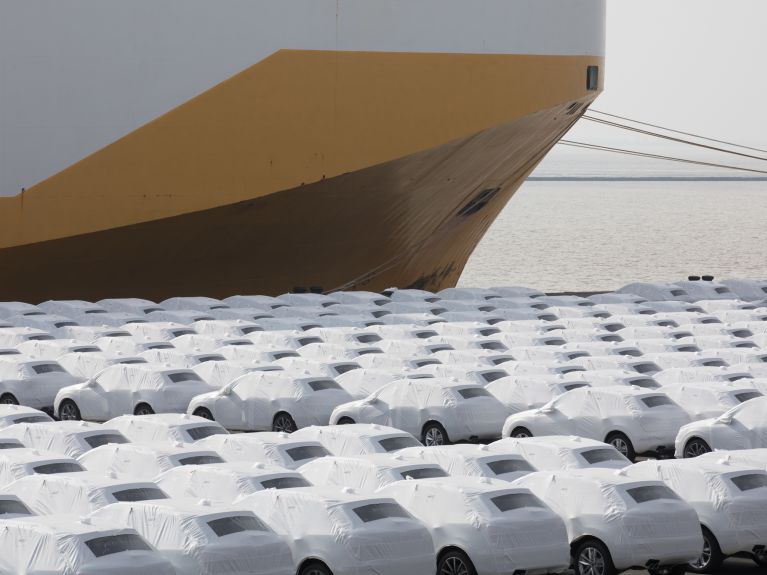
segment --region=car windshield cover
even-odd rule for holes
[[[487,465],[494,474],[501,475],[509,473],[528,472],[534,472],[535,470],[532,465],[525,460],[521,459],[504,459],[502,460],[492,461],[487,463]]]
[[[353,509],[354,513],[365,523],[389,518],[410,518],[408,514],[399,504],[392,502],[384,502],[365,505]]]
[[[634,370],[639,373],[643,374],[655,372],[660,371],[660,367],[654,363],[638,363],[634,365]]]
[[[721,360],[706,360],[702,362],[702,366],[709,367],[727,367],[728,365],[725,361]]]
[[[112,494],[117,501],[124,502],[130,502],[163,499],[167,499],[168,497],[161,489],[154,487],[144,487],[140,488],[132,488],[113,492]]]
[[[288,476],[284,477],[278,477],[262,481],[261,484],[264,489],[282,489],[306,487],[312,486],[304,477]]]
[[[661,500],[678,500],[679,498],[674,491],[664,485],[651,485],[627,489],[627,492],[634,501],[639,504],[652,501]]]
[[[244,515],[242,516],[231,516],[208,521],[208,525],[218,537],[221,537],[232,534],[247,531],[269,531],[268,527],[260,520],[256,517],[251,515]]]
[[[203,380],[195,373],[193,372],[179,372],[168,374],[169,380],[174,383],[178,383],[190,381],[195,381],[199,382]]]
[[[306,446],[302,446],[286,449],[286,452],[293,461],[299,461],[327,456],[331,455],[322,445],[306,445]]]
[[[375,334],[363,334],[365,335],[360,335],[355,338],[359,343],[364,344],[377,343],[375,342],[383,341],[381,337]]]
[[[178,461],[181,466],[190,465],[201,465],[223,463],[224,461],[220,456],[214,455],[198,455],[196,456],[191,456],[180,458]]]
[[[543,508],[544,506],[542,502],[534,495],[530,493],[512,493],[490,498],[492,502],[501,512],[505,512],[525,508]]]
[[[172,332],[173,337],[179,337],[185,335],[192,335],[196,333],[194,330],[189,329],[187,330],[176,330]]]
[[[345,373],[356,369],[360,369],[360,365],[352,363],[350,364],[343,364],[337,365],[333,368],[336,373],[340,375]]]
[[[415,367],[419,368],[422,367],[429,365],[438,365],[441,363],[440,361],[435,359],[436,360],[420,360],[415,362]]]
[[[398,436],[396,437],[392,437],[379,440],[378,443],[386,452],[390,452],[410,447],[422,446],[416,439],[411,436]]]
[[[244,327],[239,330],[242,335],[246,335],[254,332],[263,331],[263,330],[264,329],[259,326],[247,326],[249,327]]]
[[[80,472],[85,470],[77,462],[58,462],[56,463],[51,463],[39,465],[33,468],[33,471],[38,474],[53,474],[75,472]]]
[[[752,376],[748,374],[735,374],[737,375],[732,375],[727,377],[727,380],[731,382],[735,382],[740,380],[743,379],[752,379]]]
[[[443,469],[436,467],[426,467],[422,468],[416,468],[401,472],[402,479],[419,479],[443,477],[447,477],[448,475]]]
[[[151,551],[152,549],[148,543],[137,534],[123,534],[100,537],[86,541],[85,544],[96,557],[101,557],[127,551],[139,550],[142,551]]]
[[[225,434],[229,433],[223,428],[218,426],[204,425],[200,425],[202,426],[190,427],[185,430],[192,440],[194,441],[214,435]]]
[[[593,465],[604,462],[610,461],[623,462],[628,462],[620,453],[613,449],[605,448],[598,448],[581,452],[580,455],[586,460],[588,464]]]
[[[762,396],[761,392],[754,391],[752,392],[745,392],[734,394],[737,400],[742,403]]]
[[[630,384],[639,387],[652,389],[656,389],[661,387],[659,383],[653,379],[649,378],[643,378],[641,379],[635,379],[630,381]]]
[[[66,370],[58,364],[54,363],[47,364],[40,364],[31,366],[33,370],[36,374],[57,373],[66,373]]]
[[[122,434],[115,432],[111,433],[104,433],[92,435],[85,437],[84,440],[91,448],[95,448],[104,445],[112,443],[113,444],[119,444],[130,443]]]
[[[749,474],[731,477],[732,482],[734,483],[739,490],[744,491],[767,487],[767,474],[761,473],[759,474]]]
[[[500,371],[496,371],[486,372],[481,374],[482,379],[487,383],[490,383],[509,375],[507,372],[499,370]]]
[[[559,371],[562,375],[566,375],[572,373],[580,372],[584,372],[587,371],[585,368],[581,367],[570,366],[572,367],[565,367],[560,369]]]
[[[202,356],[198,357],[198,361],[199,363],[203,363],[211,361],[224,361],[225,359],[223,356],[215,354],[211,355]]]
[[[502,343],[497,341],[490,341],[488,342],[484,342],[479,345],[482,349],[494,351],[505,351],[509,349]]]
[[[584,357],[589,357],[590,355],[589,353],[585,352],[574,352],[566,354],[566,356],[569,360],[573,360]]]
[[[308,384],[312,390],[316,392],[320,391],[329,390],[339,390],[341,389],[340,385],[331,379],[326,380],[316,380],[308,382]]]
[[[649,396],[640,399],[645,405],[645,406],[649,408],[653,408],[663,406],[673,405],[673,401],[665,396],[658,395],[656,396]]]
[[[285,358],[292,357],[300,357],[300,355],[296,352],[289,352],[285,351],[287,352],[279,352],[273,353],[273,358],[275,361],[278,360]]]
[[[20,501],[12,500],[0,500],[0,516],[9,514],[30,515],[32,514],[30,510],[22,503]]]
[[[565,391],[569,391],[580,388],[590,386],[586,383],[575,383],[571,384],[568,384],[564,386]]]
[[[27,415],[29,416],[24,416],[17,418],[12,421],[15,423],[39,423],[52,422],[51,418],[45,415]]]
[[[481,387],[471,387],[458,390],[458,393],[465,399],[471,399],[481,397],[488,397],[492,395],[488,392],[485,388]]]
[[[619,355],[624,356],[638,357],[642,355],[643,355],[641,351],[637,349],[628,349],[624,350],[620,350]]]

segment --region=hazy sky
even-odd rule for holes
[[[767,143],[767,0],[608,0],[606,89],[594,106],[598,109],[688,131],[700,132],[713,137],[760,145]]]

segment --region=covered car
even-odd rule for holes
[[[61,389],[82,381],[69,373],[57,362],[52,360],[32,359],[22,355],[0,356],[0,403],[9,404],[21,404],[38,409],[52,412],[56,395]]]
[[[729,288],[734,295],[734,298],[738,298],[745,301],[751,301],[764,300],[767,296],[767,281],[755,279],[730,279],[721,281],[721,284]]]
[[[126,325],[122,328],[129,332],[138,340],[148,339],[156,341],[169,341],[177,337],[197,333],[194,329],[187,324],[170,321],[159,321],[151,318],[149,322],[143,323],[134,323]]]
[[[289,546],[283,536],[278,535],[251,511],[244,509],[240,506],[216,505],[188,500],[164,500],[147,502],[117,503],[93,513],[90,518],[95,525],[119,525],[133,528],[173,563],[176,573],[188,575],[293,575],[295,571]]]
[[[27,327],[0,327],[0,348],[10,348],[30,340],[50,340],[54,339],[53,335],[44,330]]]
[[[3,437],[10,439],[16,439],[26,447],[44,451],[50,451],[62,454],[75,459],[91,449],[111,443],[129,443],[128,439],[115,428],[95,423],[80,421],[62,421],[53,423],[20,423],[3,430]]]
[[[200,394],[212,391],[214,387],[208,384],[196,373],[189,369],[166,367],[161,365],[145,363],[112,365],[83,383],[60,389],[55,400],[54,408],[60,419],[84,419],[96,421],[105,421],[124,414],[143,415],[157,413],[184,413],[191,400]]]
[[[441,364],[434,364],[421,367],[417,371],[421,373],[433,375],[435,378],[452,379],[467,383],[472,383],[484,386],[502,378],[508,377],[512,375],[501,366],[497,367],[492,367],[474,364],[453,364],[449,365]]]
[[[635,371],[622,370],[618,369],[607,369],[605,370],[596,370],[588,371],[582,375],[584,380],[593,387],[618,386],[634,386],[649,389],[658,389],[662,388],[661,384],[649,375],[640,374]]]
[[[242,337],[229,337],[219,338],[214,336],[197,334],[188,334],[173,338],[170,342],[175,348],[183,350],[189,353],[211,353],[218,352],[219,348],[254,348],[253,344],[249,339]],[[233,359],[231,356],[226,359]]]
[[[288,489],[308,486],[312,485],[300,473],[270,464],[240,461],[200,466],[188,466],[175,468],[167,471],[156,478],[157,484],[173,498],[186,498],[205,499],[229,503],[256,492],[268,489]]]
[[[92,378],[111,365],[120,364],[125,364],[148,363],[145,357],[111,353],[100,351],[98,352],[74,352],[65,354],[58,358],[57,362],[69,372],[73,376],[84,379],[88,379]]]
[[[186,414],[169,414],[131,415],[119,416],[109,421],[106,425],[118,430],[132,442],[144,444],[153,442],[174,444],[179,443],[192,443],[213,435],[225,435],[229,432],[216,422],[203,418]]]
[[[331,378],[304,376],[293,376],[285,372],[253,372],[244,375],[216,391],[198,395],[191,400],[188,407],[188,413],[215,420],[228,429],[242,431],[279,431],[292,432],[299,428],[311,425],[326,425],[335,407],[351,400],[351,396]]]
[[[0,520],[4,521],[20,517],[25,517],[35,515],[17,496],[8,494],[0,494]]]
[[[334,456],[316,459],[300,467],[298,471],[316,486],[334,486],[338,488],[351,488],[360,493],[373,493],[395,481],[441,477],[448,477],[447,472],[436,464],[408,458],[400,452],[393,454],[375,454],[352,457],[342,457]]]
[[[505,481],[513,481],[526,474],[537,471],[522,455],[511,453],[502,453],[498,451],[491,451],[488,445],[475,445],[461,444],[426,447],[414,447],[401,450],[396,455],[412,463],[417,461],[426,462],[441,466],[450,476],[461,477],[485,477]],[[419,479],[424,477],[413,477],[413,479]]]
[[[563,571],[571,562],[565,524],[549,507],[527,489],[509,485],[505,482],[485,478],[451,477],[439,479],[427,479],[395,482],[379,491],[380,496],[391,497],[428,527],[434,540],[434,553],[437,557],[437,574],[478,573],[490,575],[506,575],[510,573],[526,573],[537,574]]]
[[[135,314],[145,314],[161,310],[161,306],[150,300],[138,298],[108,298],[97,301],[96,304],[106,310],[112,312],[125,312]]]
[[[26,406],[11,404],[0,404],[0,430],[4,429],[12,425],[19,423],[31,423],[52,422],[53,420],[49,415],[42,411]]]
[[[348,392],[353,399],[362,399],[393,381],[400,379],[417,379],[427,377],[433,377],[431,374],[421,373],[411,370],[394,371],[383,369],[371,369],[364,368],[352,370],[335,378],[338,384]]]
[[[434,569],[434,550],[431,536],[425,526],[389,497],[355,494],[352,489],[340,490],[333,488],[308,487],[304,488],[262,491],[241,499],[237,505],[254,509],[264,521],[278,533],[284,535],[290,544],[298,575],[397,575],[431,573]]]
[[[688,414],[665,394],[640,388],[620,386],[593,388],[579,388],[561,395],[542,407],[512,415],[507,419],[503,427],[503,437],[514,437],[518,438],[551,435],[576,435],[601,441],[612,445],[631,461],[637,454],[646,453],[670,454],[678,430],[690,420]]]
[[[110,444],[101,446],[83,454],[77,461],[90,472],[106,475],[112,475],[118,478],[150,481],[162,473],[176,467],[192,465],[206,465],[220,463],[224,461],[215,451],[181,443],[172,445],[165,443],[148,443],[142,444],[129,443],[125,444]]]
[[[177,348],[172,349],[155,349],[142,352],[139,357],[144,359],[148,363],[159,364],[176,368],[191,369],[200,364],[205,362],[226,361],[223,355],[215,353],[208,353],[197,351],[188,351]]]
[[[37,306],[48,314],[56,314],[71,317],[75,315],[83,314],[87,313],[92,314],[107,313],[106,309],[97,304],[83,300],[47,300]]]
[[[172,349],[174,346],[166,340],[154,340],[150,338],[130,337],[119,337],[101,337],[92,342],[104,351],[111,354],[120,354],[128,356],[136,356],[147,350],[158,349]]]
[[[732,408],[746,401],[764,396],[757,388],[749,384],[750,380],[744,379],[737,382],[715,382],[709,381],[684,383],[672,385],[665,385],[661,390],[686,411],[694,421],[718,417]]]
[[[295,435],[282,432],[262,432],[249,434],[214,435],[203,439],[196,443],[196,447],[214,450],[222,456],[226,461],[235,462],[259,462],[291,469],[295,469],[317,458],[329,456],[330,452],[318,441],[296,438]]]
[[[28,341],[20,344],[16,347],[22,355],[37,359],[47,359],[56,360],[63,355],[74,352],[81,353],[90,353],[103,351],[98,346],[77,340],[69,339],[54,339],[56,340]]]
[[[251,333],[263,331],[263,328],[254,322],[240,319],[234,320],[205,320],[197,322],[193,325],[194,329],[201,335],[224,339],[241,338]]]
[[[70,317],[58,315],[53,315],[43,314],[45,315],[21,316],[15,316],[10,318],[6,318],[5,323],[20,327],[26,327],[30,329],[35,329],[42,330],[49,333],[59,335],[59,329],[67,327],[80,325],[79,323]]]
[[[36,474],[43,474],[74,473],[84,471],[83,467],[74,459],[57,453],[41,451],[34,449],[25,448],[25,449],[0,450],[0,489],[21,478]]]
[[[767,448],[767,397],[762,396],[743,402],[718,417],[696,421],[682,427],[677,435],[675,445],[675,457],[680,458],[691,458],[715,450],[729,450]]]
[[[263,295],[235,295],[223,299],[222,301],[233,308],[242,308],[257,307],[265,309],[270,309],[288,306],[285,302],[280,300],[276,297]]]
[[[552,436],[521,438],[507,438],[499,440],[488,445],[488,449],[492,452],[517,454],[527,460],[536,469],[542,471],[564,471],[574,469],[602,468],[621,469],[632,463],[611,445],[591,439],[575,436],[550,435]]]
[[[6,302],[0,302],[0,318],[5,318],[17,315],[25,316],[28,315],[41,315],[46,313],[41,308],[35,305],[23,302],[8,301]]]
[[[305,358],[317,361],[327,361],[352,360],[370,354],[380,354],[384,352],[376,345],[354,344],[343,345],[326,343],[313,343],[300,348],[300,355]]]
[[[569,391],[583,387],[588,387],[590,383],[563,375],[552,375],[547,377],[541,376],[512,376],[499,379],[485,386],[490,393],[506,406],[510,413],[516,413],[527,410],[541,407],[560,395]]]
[[[378,453],[388,453],[409,447],[415,447],[423,445],[415,437],[404,431],[390,427],[374,424],[346,424],[348,425],[325,426],[313,426],[301,429],[291,435],[293,439],[317,441],[321,444],[332,454],[338,456],[353,456]]]
[[[204,381],[215,388],[221,388],[242,376],[252,372],[269,370],[280,371],[280,368],[266,363],[225,360],[221,361],[217,361],[202,362],[192,368]]]
[[[691,570],[698,572],[712,572],[721,568],[724,557],[744,553],[752,557],[760,567],[767,567],[767,554],[764,549],[767,538],[767,474],[763,466],[757,467],[736,464],[711,458],[699,458],[690,460],[645,461],[627,468],[625,472],[630,478],[662,481],[696,510],[703,533],[704,541],[703,553],[690,564]]]
[[[425,378],[394,381],[364,399],[340,405],[332,412],[330,424],[371,423],[391,426],[420,437],[425,445],[441,445],[463,440],[497,439],[509,410],[481,385],[444,378]]]
[[[5,487],[4,491],[18,496],[36,513],[42,515],[68,515],[74,517],[81,517],[110,504],[122,501],[139,501],[157,499],[167,499],[167,495],[152,482],[118,479],[107,475],[97,474],[86,471],[80,471],[73,473],[45,474],[33,474],[19,479]]]
[[[624,286],[615,292],[621,294],[629,293],[640,297],[650,302],[669,301],[676,301],[691,302],[694,298],[684,288],[672,283],[660,283],[637,282]]]
[[[97,527],[88,518],[76,518],[63,516],[39,517],[32,516],[14,519],[3,526],[4,551],[0,556],[0,571],[9,575],[55,574],[60,575],[100,575],[107,573],[118,575],[176,575],[173,565],[133,529],[112,526]]]
[[[528,488],[554,510],[565,522],[571,547],[576,575],[613,575],[633,567],[643,567],[656,572],[663,568],[673,568],[699,557],[703,542],[696,511],[662,482],[655,480],[641,480],[627,476],[624,470],[600,469],[582,469],[567,471],[548,471],[531,474],[516,481],[515,485]]]
[[[216,309],[225,309],[230,307],[228,303],[214,298],[201,296],[187,296],[183,297],[171,297],[158,303],[164,310],[191,310],[204,311]]]
[[[676,282],[676,285],[688,292],[692,299],[691,301],[706,300],[731,300],[738,299],[738,296],[726,285],[722,283],[711,281],[704,281],[696,280],[694,281],[684,281]]]

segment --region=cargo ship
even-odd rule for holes
[[[454,285],[476,244],[527,176],[602,91],[604,79],[605,0],[50,0],[3,0],[0,11],[0,299],[33,300],[135,296],[158,300],[173,295],[277,294],[296,290],[383,289],[393,286],[436,290]]]

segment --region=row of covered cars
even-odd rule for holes
[[[178,413],[119,417],[106,423],[52,422],[13,423],[0,432],[0,524],[4,534],[0,570],[9,573],[126,573],[338,575],[355,574],[460,574],[557,573],[572,567],[578,575],[610,575],[635,567],[655,573],[712,572],[730,556],[750,557],[758,566],[767,567],[767,449],[716,452],[685,460],[649,460],[633,464],[609,444],[570,435],[503,439],[484,445],[461,444],[426,447],[405,431],[369,424],[307,427],[292,434],[268,432],[232,435],[214,422]],[[5,406],[0,411],[5,426],[20,408]]]

